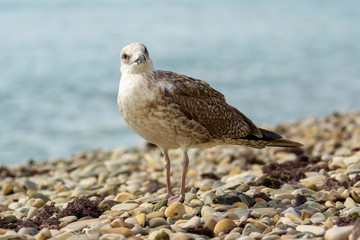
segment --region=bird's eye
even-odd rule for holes
[[[148,51],[146,47],[145,46],[145,51],[144,49],[145,54],[148,54]]]
[[[128,59],[128,55],[127,54],[123,54],[122,57],[124,60]]]

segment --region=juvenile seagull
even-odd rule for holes
[[[187,153],[188,148],[201,148],[224,144],[246,145],[255,148],[263,148],[267,146],[288,147],[299,147],[303,144],[284,139],[278,134],[258,127],[242,113],[234,107],[226,103],[224,95],[209,86],[206,82],[183,75],[168,71],[154,70],[153,63],[145,46],[141,43],[133,43],[121,49],[121,76],[117,101],[119,109],[125,121],[135,132],[145,139],[161,148],[165,159],[167,190],[167,196],[170,202],[183,201],[185,194],[185,183],[189,160]],[[181,185],[179,193],[176,197],[171,188],[170,175],[170,161],[167,150],[181,148],[183,152]]]

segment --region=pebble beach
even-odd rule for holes
[[[270,129],[289,139],[303,143],[304,147],[295,149],[269,148],[259,150],[241,146],[220,146],[208,149],[194,149],[189,151],[190,162],[187,177],[187,193],[183,203],[167,204],[165,180],[162,152],[152,144],[131,148],[119,148],[108,151],[99,149],[62,159],[38,161],[12,167],[0,166],[0,239],[104,239],[150,239],[154,240],[173,239],[259,240],[316,239],[336,240],[360,238],[360,112],[343,112],[320,118],[311,117],[300,121],[266,128]],[[173,189],[178,192],[180,183],[182,151],[170,151]],[[155,197],[163,199],[156,202],[150,200]]]

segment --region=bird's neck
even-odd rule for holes
[[[120,70],[123,75],[128,74],[142,74],[153,71],[154,69],[152,62],[147,62],[146,64],[134,65],[136,66],[129,65],[131,66],[126,65],[122,65],[120,69]]]

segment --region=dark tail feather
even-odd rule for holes
[[[293,141],[285,139],[278,139],[270,141],[268,145],[266,146],[281,147],[302,147],[303,145],[303,144]]]
[[[268,142],[269,143],[265,146],[284,147],[299,147],[303,146],[303,144],[293,141],[285,139],[283,139],[281,135],[265,129],[259,128],[260,132],[262,133],[263,137],[261,138],[251,135],[249,135],[243,139],[256,140],[264,140]]]

